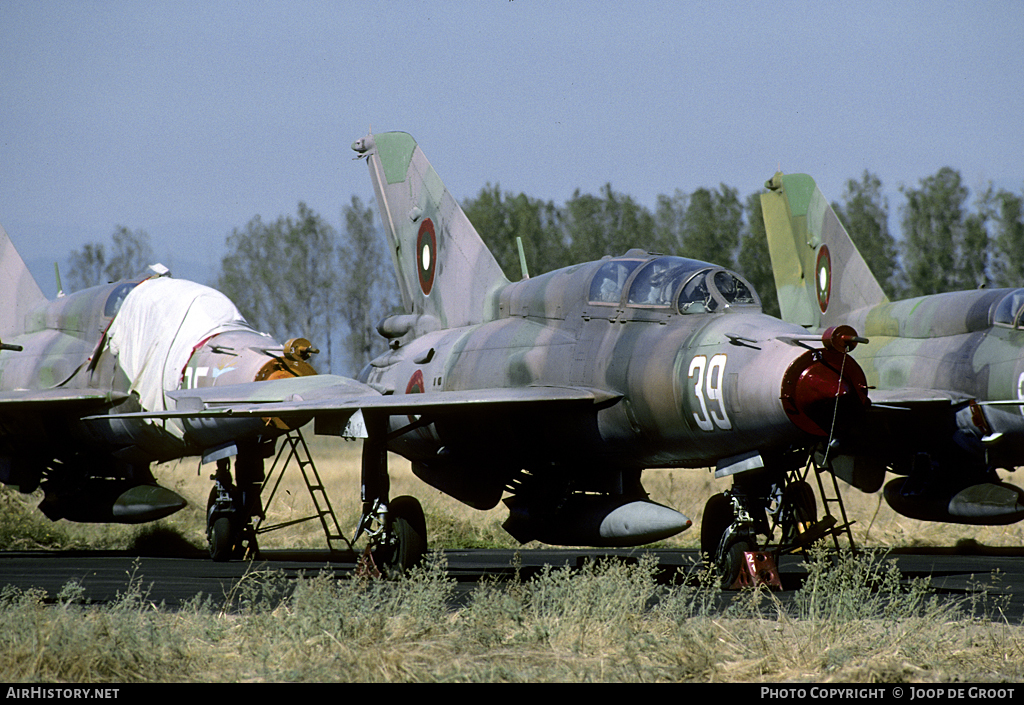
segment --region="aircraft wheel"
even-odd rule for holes
[[[817,505],[814,493],[810,485],[805,481],[798,481],[788,485],[783,492],[781,516],[783,520],[781,527],[784,542],[789,543],[805,544],[810,538],[813,533],[812,529],[817,521]]]
[[[418,500],[410,496],[400,496],[389,503],[391,516],[393,539],[384,550],[382,565],[388,571],[402,573],[419,563],[427,551],[427,534],[424,513]]]
[[[749,541],[743,538],[732,540],[725,550],[718,566],[721,578],[722,588],[727,589],[735,583],[744,567],[745,561],[745,552],[755,550]]]
[[[215,520],[209,531],[209,552],[212,559],[217,562],[225,562],[230,560],[233,555],[233,529],[230,518],[226,516],[222,516]]]
[[[811,486],[805,481],[798,481],[788,485],[783,494],[783,504],[789,506],[792,511],[792,516],[795,521],[806,524],[813,523],[817,518],[816,500]]]
[[[727,529],[734,521],[732,502],[722,493],[718,493],[709,498],[704,508],[701,523],[701,552],[709,561],[714,561],[722,539]]]

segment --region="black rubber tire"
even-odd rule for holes
[[[788,506],[792,511],[792,517],[795,521],[809,524],[817,521],[817,509],[815,496],[810,484],[805,481],[798,481],[788,485],[783,493],[783,504]]]
[[[718,493],[709,498],[704,508],[701,523],[701,550],[702,556],[707,556],[708,560],[713,561],[723,535],[734,520],[732,505],[731,501],[722,493]]]
[[[218,562],[228,562],[233,556],[233,529],[230,518],[226,516],[222,516],[215,520],[210,530],[209,535],[209,552],[213,561]]]
[[[718,566],[722,588],[727,589],[734,584],[744,567],[745,561],[744,553],[754,549],[749,541],[744,538],[737,538],[730,542],[724,553],[722,560]]]
[[[393,531],[395,536],[395,543],[387,549],[382,562],[386,570],[403,573],[418,564],[427,552],[427,533],[424,513],[418,500],[410,496],[400,496],[389,503]]]

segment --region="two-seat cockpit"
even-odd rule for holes
[[[628,307],[657,309],[684,314],[723,312],[735,306],[760,307],[760,302],[752,286],[734,273],[709,263],[680,257],[664,256],[643,259],[626,256],[605,262],[598,270],[591,283],[589,301],[593,304],[624,305]]]

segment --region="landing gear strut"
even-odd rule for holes
[[[419,563],[427,549],[426,523],[421,505],[414,497],[406,496],[389,499],[385,418],[366,425],[375,430],[364,443],[362,466],[362,489],[363,511],[354,537],[349,542],[343,535],[321,480],[299,430],[294,430],[285,435],[282,446],[268,476],[264,472],[264,450],[272,450],[272,446],[255,445],[239,449],[235,464],[234,482],[228,458],[219,459],[207,507],[207,534],[210,556],[216,561],[227,561],[258,553],[257,535],[316,518],[323,526],[328,543],[333,551],[335,542],[343,542],[350,551],[356,540],[365,533],[369,540],[368,558],[378,569],[370,572],[401,573]],[[261,495],[265,483],[271,487],[267,501],[268,506],[272,503],[285,469],[293,460],[298,464],[315,508],[314,515],[266,527],[261,526],[265,516]],[[280,462],[280,469],[274,480]]]
[[[207,535],[209,552],[212,559],[219,562],[240,558],[248,554],[255,555],[258,549],[252,519],[264,517],[260,496],[264,477],[263,458],[260,446],[253,446],[239,449],[235,465],[235,482],[232,482],[229,459],[218,459],[214,480],[207,507]]]
[[[705,505],[701,527],[701,552],[718,570],[722,588],[729,588],[735,584],[740,575],[743,565],[745,552],[754,550],[757,542],[752,520],[739,496],[730,491],[712,496]]]
[[[734,475],[732,489],[711,497],[705,506],[701,527],[701,550],[706,559],[717,568],[723,588],[732,589],[751,584],[779,585],[775,561],[783,554],[806,550],[821,538],[831,536],[838,550],[838,536],[845,533],[852,550],[854,545],[837,483],[833,473],[831,487],[822,482],[821,474],[831,470],[815,462],[813,455],[804,468],[790,466],[783,471],[761,468]],[[823,499],[825,515],[819,520],[814,490],[808,480],[813,470],[819,493]],[[838,504],[842,522],[832,515],[829,504]],[[777,530],[780,540],[773,544]]]
[[[420,562],[427,551],[427,530],[423,511],[418,499],[405,495],[389,500],[390,482],[387,465],[387,418],[365,415],[368,435],[363,444],[361,494],[363,510],[354,538],[353,543],[365,532],[369,540],[373,563],[386,573],[402,573]]]

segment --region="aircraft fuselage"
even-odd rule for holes
[[[853,356],[860,364],[871,387],[880,390],[927,390],[950,392],[953,402],[958,398],[982,400],[986,402],[1018,402],[1024,400],[1024,333],[1018,315],[1024,307],[1024,290],[996,289],[945,293],[892,302],[854,312],[848,318],[851,324],[870,338],[872,344],[855,349]],[[1010,469],[1024,461],[1024,405],[1001,405],[987,404],[983,407],[966,408],[957,414],[958,426],[976,439],[992,438],[985,446],[990,464]]]
[[[0,481],[30,491],[46,473],[91,478],[149,479],[148,463],[190,455],[201,455],[244,438],[255,442],[278,435],[263,419],[177,419],[114,418],[107,415],[147,410],[166,410],[165,391],[246,382],[270,377],[282,366],[268,349],[281,347],[271,338],[248,327],[227,299],[213,290],[188,282],[164,278],[121,282],[92,288],[40,304],[27,314],[23,331],[2,341],[8,346],[0,355]],[[177,309],[178,315],[173,322],[152,313]]]
[[[438,422],[403,434],[391,443],[392,449],[417,462],[516,468],[555,465],[578,468],[638,469],[652,467],[708,467],[726,458],[754,451],[769,454],[806,442],[808,422],[816,435],[827,435],[838,395],[851,398],[865,391],[854,389],[855,363],[851,362],[841,385],[837,372],[814,399],[794,402],[791,385],[814,364],[811,351],[792,342],[807,331],[763,314],[751,289],[732,273],[710,264],[631,251],[626,256],[571,267],[505,286],[497,297],[497,320],[461,328],[439,330],[402,341],[365,369],[362,379],[379,390],[395,394],[509,387],[571,387],[597,390],[603,397],[586,416],[526,411],[519,417],[481,412],[475,422],[448,425]],[[665,263],[683,270],[662,300],[652,303],[638,293],[651,269]],[[599,277],[619,265],[628,273],[609,295],[600,293]],[[410,418],[391,420],[393,432],[416,420]],[[489,473],[498,482],[502,473]]]

